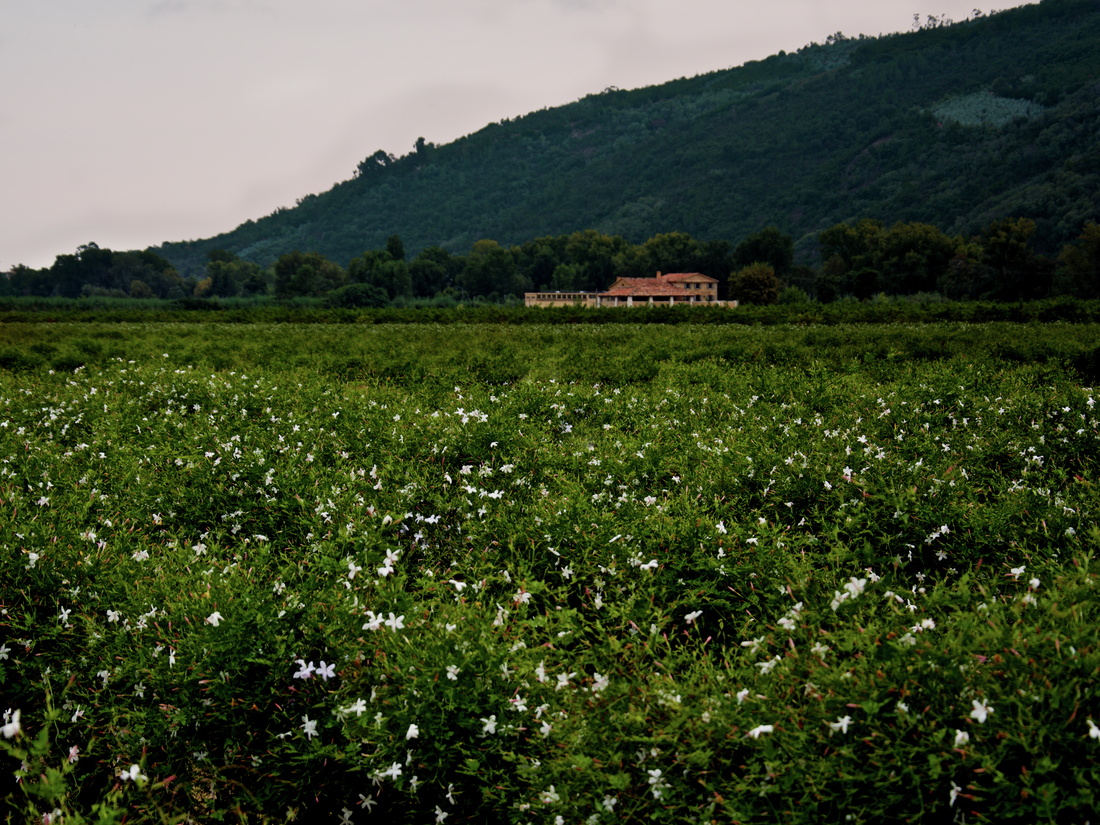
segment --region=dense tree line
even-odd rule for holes
[[[57,296],[71,298],[99,296],[151,298],[179,298],[187,294],[188,285],[169,261],[150,251],[134,251],[118,252],[90,243],[78,248],[75,253],[58,255],[52,267],[39,270],[17,265],[0,284],[0,293],[10,295]]]
[[[474,242],[466,255],[454,255],[439,246],[426,247],[409,260],[401,237],[391,234],[383,248],[365,250],[344,267],[315,251],[284,253],[267,270],[226,250],[211,250],[200,278],[182,279],[166,260],[150,252],[114,252],[88,243],[72,255],[59,255],[51,268],[36,271],[20,266],[0,287],[0,294],[68,297],[211,298],[266,296],[282,299],[325,296],[333,307],[377,307],[409,305],[417,299],[517,303],[529,291],[603,291],[619,277],[651,277],[660,272],[701,272],[719,281],[719,297],[748,304],[793,303],[814,299],[825,304],[843,298],[866,301],[878,295],[937,294],[949,300],[1022,301],[1061,295],[1100,299],[1100,225],[1090,220],[1055,258],[1035,251],[1036,222],[1028,218],[1010,217],[991,221],[973,236],[951,235],[928,223],[900,221],[889,227],[874,219],[838,223],[816,235],[822,263],[818,269],[795,263],[794,239],[773,226],[745,236],[736,246],[725,240],[701,241],[684,232],[659,233],[640,244],[592,230],[542,237],[509,247],[487,238]]]

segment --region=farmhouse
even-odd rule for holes
[[[724,302],[717,299],[717,280],[700,273],[671,273],[662,275],[659,271],[654,278],[637,278],[619,277],[605,292],[541,292],[525,293],[525,305],[530,306],[636,306],[698,304],[736,306],[736,302]]]

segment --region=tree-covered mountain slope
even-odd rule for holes
[[[737,241],[769,224],[793,236],[800,259],[816,258],[818,232],[843,220],[925,221],[952,233],[971,233],[995,218],[1012,215],[1036,220],[1036,248],[1052,253],[1077,236],[1086,220],[1100,218],[1100,2],[1093,0],[1046,1],[945,26],[932,19],[921,30],[877,38],[832,36],[824,43],[730,69],[636,90],[609,89],[571,104],[496,123],[445,146],[419,141],[414,151],[398,159],[379,151],[362,162],[352,179],[216,237],[153,248],[186,275],[200,271],[211,249],[225,249],[266,266],[289,250],[316,251],[342,264],[398,233],[412,254],[432,244],[463,254],[480,238],[508,244],[590,228],[639,242],[659,232],[684,231],[698,238]]]

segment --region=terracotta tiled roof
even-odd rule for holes
[[[666,282],[673,283],[685,281],[700,281],[718,283],[717,279],[698,273],[670,273],[657,276],[657,279],[662,280]]]
[[[694,290],[690,292],[678,284],[688,282],[706,282],[717,283],[717,280],[699,273],[669,273],[651,278],[632,278],[622,277],[616,280],[607,291],[600,293],[600,297],[680,297],[699,293]]]

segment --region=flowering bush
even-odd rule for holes
[[[6,709],[1,742],[21,783],[5,800],[14,811],[74,817],[111,804],[137,822],[168,817],[438,821],[564,822],[661,821],[881,821],[932,815],[1072,819],[1095,807],[1098,702],[1095,522],[1098,423],[1093,392],[1057,370],[964,361],[864,370],[718,369],[713,362],[666,362],[648,383],[605,385],[548,381],[347,385],[291,365],[263,370],[189,368],[159,354],[71,372],[0,375],[0,544],[0,677]],[[556,331],[546,346],[574,347],[578,339]],[[149,350],[173,331],[144,330]],[[43,767],[62,764],[63,784]]]

